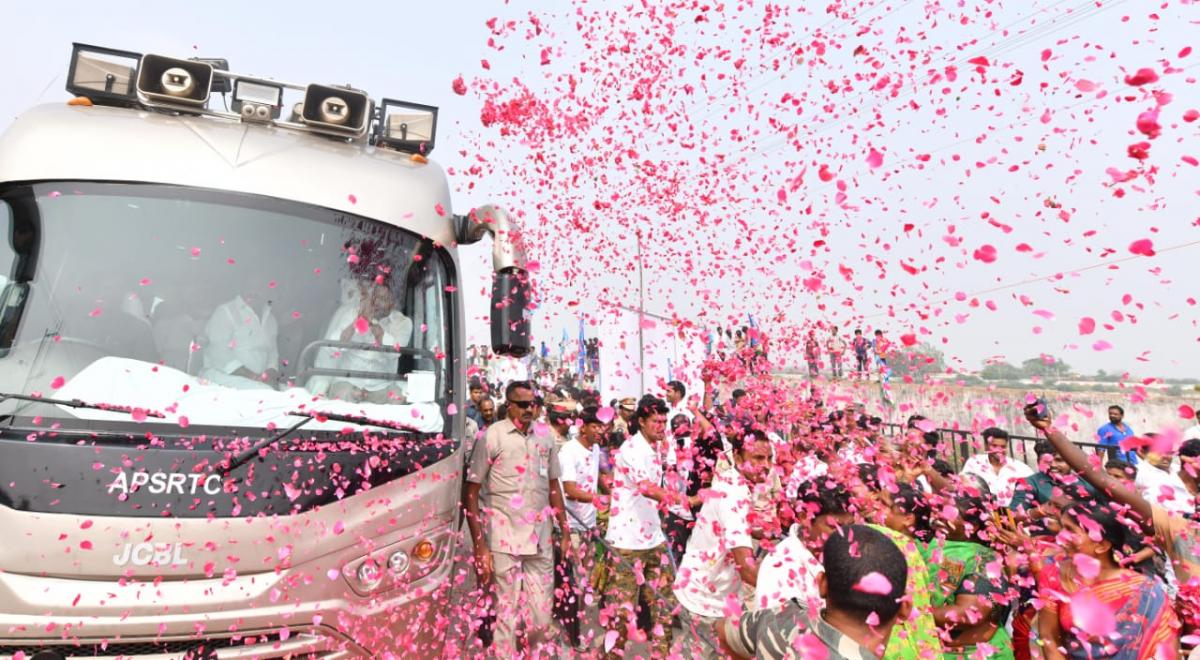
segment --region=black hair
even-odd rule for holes
[[[1057,453],[1052,444],[1048,440],[1043,438],[1037,441],[1034,446],[1035,455],[1040,458],[1040,457],[1048,454],[1053,456]]]
[[[731,435],[729,439],[733,451],[737,453],[742,451],[747,441],[756,442],[769,442],[768,436],[760,429],[751,429],[744,433],[736,433]]]
[[[1127,541],[1126,529],[1128,521],[1122,521],[1115,509],[1106,503],[1076,502],[1065,508],[1064,515],[1072,517],[1089,535],[1095,529],[1081,521],[1085,518],[1095,524],[1102,536],[1102,540],[1108,541],[1111,545],[1114,552],[1122,551]]]
[[[1193,438],[1184,441],[1181,445],[1178,451],[1179,456],[1182,457],[1193,458],[1200,457],[1200,439]]]
[[[532,393],[534,389],[531,383],[527,381],[513,381],[505,388],[505,396],[506,400],[510,400],[515,390],[522,389],[528,390]],[[535,397],[536,400],[539,397]]]
[[[979,535],[986,528],[987,514],[986,506],[982,497],[962,495],[955,499],[955,506],[964,523],[970,526],[970,529],[963,528],[967,540],[979,542]]]
[[[660,414],[665,415],[669,413],[669,408],[663,400],[650,394],[646,394],[639,399],[634,415],[629,424],[629,431],[631,435],[640,432],[642,420],[656,414]]]
[[[863,331],[859,328],[857,328],[854,330],[854,334],[861,334],[862,332]]]
[[[823,565],[828,587],[827,604],[830,609],[852,616],[863,623],[875,613],[880,625],[892,622],[899,612],[905,594],[908,576],[908,567],[904,555],[893,541],[882,533],[864,525],[852,525],[829,536],[823,547]],[[886,594],[873,593],[873,589],[862,589],[861,582],[872,573],[885,577],[890,589]]]
[[[813,518],[825,515],[839,515],[851,513],[851,494],[841,484],[822,478],[817,480],[812,480],[802,483],[798,489],[798,498]]]
[[[876,329],[874,332],[875,335],[882,335],[884,331]]]
[[[580,415],[580,419],[583,424],[596,423],[603,423],[598,417],[598,407],[594,406],[590,406],[583,409]]]
[[[920,421],[925,421],[928,419],[926,417],[920,414],[914,414],[909,416],[906,422],[905,426],[909,429],[913,429],[917,428],[916,423]]]
[[[1114,410],[1114,409],[1121,413],[1122,417],[1125,413],[1123,407],[1119,405],[1113,404],[1108,407],[1108,410]]]
[[[1006,441],[1010,439],[1009,433],[1006,431],[997,427],[990,427],[983,430],[982,434],[981,434],[985,442],[993,438],[1000,438]]]
[[[686,396],[686,388],[682,382],[677,380],[673,380],[667,383],[667,387],[675,391],[682,397]]]
[[[1116,458],[1111,458],[1105,464],[1105,469],[1112,469],[1114,468],[1123,470],[1128,470],[1133,468],[1132,464],[1124,460]]]
[[[857,464],[857,471],[859,478],[866,487],[872,491],[876,492],[880,490],[880,484],[878,476],[878,465],[870,463]]]
[[[919,541],[928,542],[933,536],[931,524],[932,508],[924,492],[906,483],[898,485],[897,493],[890,494],[894,505],[906,514],[914,516],[913,534]]]
[[[477,379],[472,379],[468,387],[468,391],[479,390],[484,390],[485,388],[483,383]]]
[[[934,461],[931,467],[940,475],[944,477],[949,477],[955,474],[955,471],[953,467],[948,461],[939,458]]]
[[[674,434],[675,429],[682,425],[686,424],[691,420],[688,416],[680,412],[670,419],[669,426]]]
[[[742,398],[748,393],[743,389],[739,388],[733,390],[731,394],[731,399],[735,402]]]

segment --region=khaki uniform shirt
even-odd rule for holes
[[[490,551],[530,557],[550,551],[553,514],[549,500],[549,481],[559,479],[560,473],[557,448],[550,436],[524,435],[507,419],[491,425],[472,455],[467,477],[468,481],[484,485],[485,494],[481,492],[481,508],[486,521],[485,533]]]

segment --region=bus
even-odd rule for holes
[[[498,206],[453,214],[446,175],[430,158],[436,135],[436,107],[372,96],[352,86],[292,83],[233,73],[224,59],[174,58],[75,43],[68,68],[68,101],[35,107],[18,117],[0,139],[0,531],[0,658],[268,658],[427,657],[441,654],[460,518],[465,411],[464,326],[458,248],[491,235],[494,270],[491,327],[494,352],[519,356],[527,352],[529,280],[517,222]]]

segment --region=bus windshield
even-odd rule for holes
[[[429,239],[371,219],[271,198],[160,185],[70,182],[13,185],[0,190],[0,361],[0,392],[113,406],[113,410],[10,399],[0,403],[0,418],[31,418],[40,424],[133,419],[144,423],[265,429],[292,425],[295,411],[314,414],[313,427],[344,428],[346,423],[323,420],[320,413],[388,421],[425,433],[442,432],[449,393],[451,259]]]

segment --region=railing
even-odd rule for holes
[[[976,434],[969,430],[941,428],[936,430],[943,445],[950,448],[951,456],[942,456],[953,466],[956,471],[960,470],[967,459],[976,454],[982,453],[982,437],[978,442],[972,441]],[[1037,456],[1033,447],[1041,438],[1036,436],[1010,435],[1009,453],[1011,457],[1037,469]],[[1102,445],[1092,442],[1072,441],[1075,445],[1085,450],[1091,448],[1097,453],[1108,450],[1111,455],[1115,447]],[[886,435],[893,436],[903,432],[906,426],[896,423],[885,423],[883,427]]]

